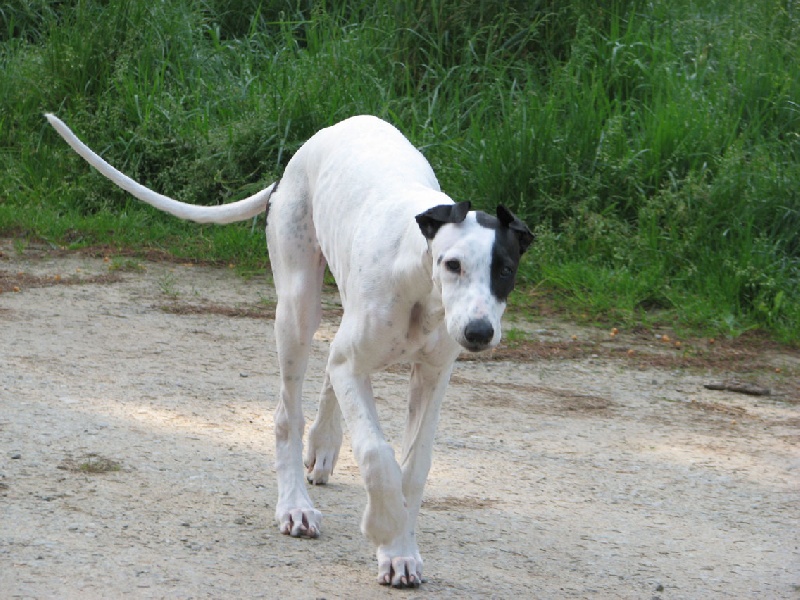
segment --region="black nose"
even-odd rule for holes
[[[494,335],[494,330],[492,325],[489,320],[484,318],[484,319],[470,321],[465,328],[464,333],[465,340],[472,346],[481,347],[488,345],[491,341]]]

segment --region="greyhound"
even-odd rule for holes
[[[249,198],[212,208],[182,203],[153,192],[113,168],[79,140],[63,122],[49,113],[46,118],[70,146],[102,174],[142,201],[182,219],[219,224],[245,220],[267,210],[266,237],[278,300],[274,327],[280,368],[280,390],[274,419],[278,492],[275,518],[281,532],[290,536],[316,538],[321,532],[321,514],[313,505],[305,484],[326,484],[334,469],[343,438],[342,415],[351,435],[352,446],[368,496],[360,530],[376,547],[379,583],[396,587],[418,587],[422,581],[422,562],[415,536],[416,522],[429,469],[440,408],[455,360],[462,349],[475,353],[497,346],[501,337],[501,318],[514,285],[520,258],[534,239],[528,227],[501,204],[495,216],[472,210],[469,201],[455,203],[442,192],[430,164],[395,127],[373,116],[355,116],[316,133],[292,156],[282,178]],[[331,345],[316,418],[309,429],[307,447],[303,458],[304,420],[300,398],[312,340],[321,319],[321,290],[326,264],[335,278],[343,307],[342,321]],[[382,433],[369,376],[398,362],[411,364],[407,419],[399,462]]]

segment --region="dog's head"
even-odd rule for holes
[[[418,215],[416,219],[423,234],[429,243],[433,259],[433,284],[440,290],[448,333],[465,349],[475,352],[497,346],[501,337],[501,319],[509,294],[513,290],[520,258],[535,238],[526,225],[502,205],[497,206],[496,217],[480,211],[470,211],[470,202],[436,206]]]

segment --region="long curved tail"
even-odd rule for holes
[[[253,217],[266,210],[271,194],[276,187],[277,182],[249,197],[236,202],[215,206],[201,206],[184,203],[157,193],[131,179],[110,165],[81,141],[61,120],[51,114],[45,114],[48,121],[74,150],[103,175],[138,199],[179,218],[197,222],[223,224],[246,220]]]

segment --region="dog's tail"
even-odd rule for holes
[[[75,151],[102,174],[120,187],[139,199],[159,209],[182,219],[203,223],[225,224],[249,219],[265,211],[277,182],[249,197],[236,202],[215,206],[201,206],[184,203],[159,194],[140,184],[114,168],[82,142],[78,138],[61,120],[51,114],[45,114],[48,121]]]

